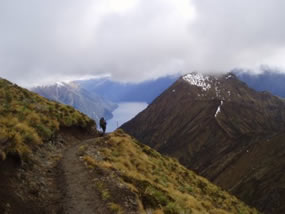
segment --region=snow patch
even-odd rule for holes
[[[190,73],[192,74],[187,74],[184,76],[183,77],[184,80],[188,82],[192,85],[194,85],[198,87],[202,88],[203,91],[206,91],[210,89],[211,88],[211,84],[209,84],[209,76],[206,76],[201,74],[195,73]]]
[[[220,97],[221,95],[221,91],[216,85],[215,89],[216,93],[216,97]]]
[[[57,82],[54,84],[58,87],[64,87],[64,83],[62,82]]]
[[[233,77],[233,75],[231,74],[227,75],[226,78],[227,80]]]
[[[35,87],[38,88],[43,88],[58,87],[65,87],[66,85],[66,83],[62,82],[56,82],[54,83],[46,84],[41,86]]]
[[[216,118],[217,116],[220,112],[221,110],[220,111],[220,107],[219,105],[216,111],[215,116]]]
[[[223,104],[223,100],[222,100],[216,111],[215,115],[215,119],[217,116],[221,111],[221,107]]]

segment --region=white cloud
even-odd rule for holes
[[[178,72],[188,72],[193,70],[204,71],[227,71],[235,67],[252,67],[264,64],[284,67],[285,33],[283,26],[285,2],[280,0],[271,1],[265,0],[238,1],[224,0],[217,1],[209,0],[87,0],[78,1],[76,0],[46,1],[30,0],[26,1],[14,0],[0,1],[0,76],[7,78],[22,85],[39,84],[46,82],[102,75],[106,73],[110,74],[113,78],[124,81],[138,81]]]

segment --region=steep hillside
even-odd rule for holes
[[[159,95],[172,84],[176,81],[177,77],[173,76],[164,77],[139,83],[122,83],[113,81],[108,78],[74,81],[91,94],[95,93],[99,94],[108,99],[114,102],[143,102],[150,103]]]
[[[15,214],[22,213],[37,214],[41,213],[90,214],[136,213],[141,214],[148,213],[218,213],[259,213],[254,209],[250,208],[234,197],[183,167],[176,160],[163,156],[127,135],[121,129],[111,134],[100,138],[94,127],[95,123],[86,116],[70,107],[46,99],[0,78],[0,122],[0,155],[0,213]]]
[[[257,92],[250,88],[244,83],[240,81],[232,74],[216,77],[192,73],[182,77],[153,102],[149,107],[134,118],[122,126],[124,130],[148,145],[163,153],[177,158],[180,162],[235,194],[242,199],[268,213],[285,213],[285,207],[282,203],[285,199],[284,185],[285,181],[284,169],[285,165],[285,146],[284,142],[285,138],[284,132],[285,128],[285,103],[280,99],[266,92]]]
[[[90,93],[82,88],[78,84],[72,83],[66,83],[60,82],[53,85],[43,86],[32,88],[32,91],[37,93],[42,96],[55,101],[68,105],[72,106],[76,109],[84,113],[93,119],[98,123],[99,119],[102,117],[108,119],[112,118],[112,112],[117,106],[117,105],[101,97],[95,93]]]
[[[126,134],[122,130],[118,130],[113,133],[105,137],[87,141],[78,148],[78,156],[90,171],[92,183],[99,197],[104,205],[114,213],[154,213],[158,214],[163,213],[171,214],[190,213],[210,213],[214,214],[223,213],[258,213],[255,209],[251,209],[237,199],[181,165],[175,159],[163,156],[149,147],[140,143]]]
[[[71,145],[74,139],[74,135],[78,134],[83,137],[85,133],[91,132],[95,124],[94,121],[71,107],[50,101],[38,95],[0,78],[0,177],[0,213],[43,213],[43,210],[54,203],[55,192],[53,190],[55,176],[55,172],[54,168],[61,156],[61,153],[67,145]]]
[[[95,124],[91,119],[79,112],[68,106],[53,102],[51,102],[37,95],[15,85],[3,79],[0,79],[0,97],[1,101],[0,106],[0,152],[3,160],[8,154],[17,154],[19,157],[24,158],[28,157],[33,148],[47,141],[53,140],[57,132],[60,128],[67,127],[78,127],[85,128],[90,127]]]

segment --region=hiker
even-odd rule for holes
[[[105,134],[106,128],[107,123],[106,122],[104,118],[105,117],[101,117],[100,122],[100,127],[103,131],[103,136]]]

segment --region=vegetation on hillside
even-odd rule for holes
[[[113,133],[101,138],[92,141],[87,144],[81,146],[78,153],[87,166],[97,172],[104,171],[102,179],[98,181],[98,177],[93,180],[101,194],[102,200],[108,202],[110,209],[117,213],[127,213],[123,206],[115,201],[115,197],[123,194],[119,192],[114,192],[114,188],[107,183],[108,180],[113,180],[117,177],[124,185],[128,186],[129,190],[136,194],[138,204],[141,204],[141,214],[148,210],[152,210],[152,213],[160,214],[161,213],[173,214],[188,213],[211,213],[215,214],[234,213],[243,214],[258,213],[258,211],[250,208],[233,196],[212,184],[207,180],[197,175],[193,172],[180,165],[178,161],[172,158],[164,156],[147,146],[142,144],[119,129]],[[107,173],[111,174],[110,178],[106,177]]]
[[[16,155],[22,160],[29,160],[30,155],[35,147],[47,141],[53,140],[58,130],[62,127],[73,127],[73,126],[85,128],[89,127],[95,123],[93,121],[83,114],[75,110],[71,107],[50,101],[38,95],[0,78],[0,159],[4,160],[7,155]]]

